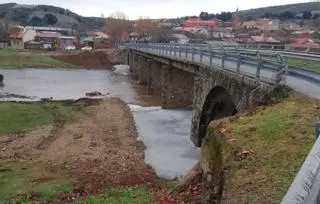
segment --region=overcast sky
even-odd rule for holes
[[[202,11],[206,11],[212,13],[219,13],[222,11],[235,11],[237,7],[241,10],[260,7],[278,5],[306,2],[311,0],[16,0],[17,3],[22,4],[41,4],[52,5],[62,7],[70,10],[84,16],[102,16],[100,15],[109,16],[114,11],[120,10],[125,12],[129,17],[131,19],[135,19],[141,17],[159,18],[172,17],[179,17],[189,15],[198,15]],[[0,0],[0,3],[7,3],[10,1],[4,0]]]

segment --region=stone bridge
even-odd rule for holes
[[[191,139],[196,146],[200,147],[203,139],[206,134],[208,124],[213,120],[234,115],[238,112],[244,111],[258,105],[266,94],[273,90],[274,85],[260,82],[254,77],[247,76],[216,66],[208,65],[184,59],[161,55],[154,53],[136,49],[128,49],[126,62],[130,65],[130,70],[140,83],[148,86],[149,94],[154,94],[161,95],[162,105],[165,109],[176,108],[193,107],[193,113],[191,135]]]

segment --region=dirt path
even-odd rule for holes
[[[81,117],[77,122],[68,122],[64,123],[58,122],[52,126],[44,127],[29,133],[21,133],[0,138],[0,159],[9,161],[26,160],[39,161],[47,163],[52,168],[64,169],[68,171],[70,176],[77,180],[77,184],[76,188],[87,189],[95,189],[95,191],[101,191],[107,187],[134,186],[138,184],[152,183],[156,177],[151,167],[147,166],[144,162],[143,147],[137,140],[137,135],[130,110],[125,103],[118,99],[103,100],[97,104],[85,108]]]

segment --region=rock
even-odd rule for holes
[[[78,134],[73,135],[74,140],[75,139],[79,139],[83,137],[83,134],[80,133]]]
[[[102,93],[97,91],[93,92],[90,92],[86,93],[86,96],[91,97],[98,96],[102,96]]]

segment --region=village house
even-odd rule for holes
[[[139,37],[139,33],[135,32],[131,32],[129,35],[129,40],[132,42],[137,42]]]
[[[130,34],[126,32],[122,32],[122,34],[120,36],[120,40],[123,42],[128,42],[130,39]]]
[[[69,47],[74,46],[77,42],[77,38],[74,36],[60,36],[59,41],[59,48],[63,50],[67,49]]]
[[[36,35],[36,31],[29,29],[25,29],[23,30],[18,32],[14,32],[10,34],[10,44],[11,48],[18,49],[24,49],[25,47],[25,43],[31,41],[35,39]]]
[[[231,29],[229,28],[214,28],[211,33],[212,37],[217,38],[222,38],[220,39],[229,38],[234,38],[235,36],[233,32],[232,31],[232,27]]]
[[[280,28],[280,20],[276,19],[271,20],[266,18],[261,19],[248,21],[246,21],[242,22],[240,26],[242,28],[248,29],[253,28],[257,28],[264,31],[277,30],[281,29]]]
[[[280,29],[291,30],[295,30],[293,31],[298,30],[301,28],[298,24],[290,22],[282,22],[284,23],[280,23]]]
[[[280,44],[280,41],[277,40],[272,37],[268,37],[263,35],[259,36],[251,36],[252,43],[259,44]]]
[[[292,37],[301,38],[311,38],[312,36],[315,32],[314,30],[310,29],[300,29],[298,30],[297,30],[293,32],[290,34]]]
[[[83,39],[83,41],[86,45],[91,47],[94,48],[106,48],[108,47],[108,43],[110,38],[109,35],[106,34],[102,32],[98,32],[94,31],[95,32],[89,32],[87,33],[87,37]]]
[[[37,32],[36,34],[35,41],[40,43],[42,44],[41,48],[44,49],[55,49],[59,48],[60,38],[61,34],[58,32]]]
[[[183,27],[207,27],[211,28],[216,27],[219,25],[220,21],[218,19],[206,20],[202,20],[199,18],[191,18],[187,20],[183,23]]]
[[[320,50],[320,42],[309,38],[301,38],[303,39],[298,39],[296,42],[289,44],[288,49],[293,50],[308,51],[317,50],[318,53]]]
[[[9,47],[10,41],[9,39],[0,39],[0,49],[7,48]]]
[[[70,28],[53,27],[49,27],[33,26],[18,26],[16,27],[22,30],[33,30],[37,32],[58,32],[65,35],[71,35],[73,30]]]

